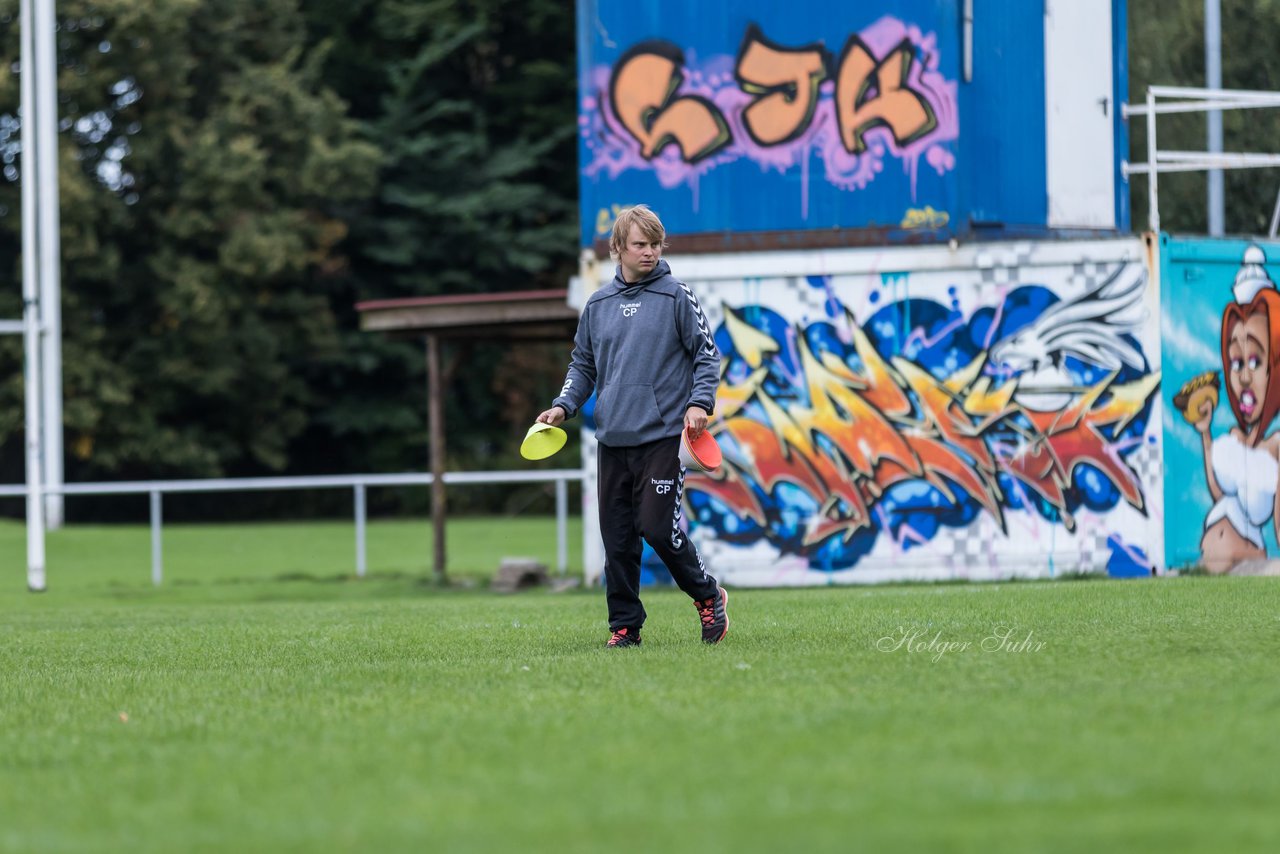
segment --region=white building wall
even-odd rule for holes
[[[1055,227],[1115,228],[1114,117],[1111,0],[1045,0],[1045,36],[1046,137],[1048,224]]]

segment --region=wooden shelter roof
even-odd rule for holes
[[[575,334],[579,313],[567,303],[567,289],[423,297],[365,301],[356,304],[362,330],[401,335],[437,335],[443,338],[486,338],[504,340],[545,340],[568,341]]]
[[[441,352],[446,341],[474,341],[480,339],[513,342],[557,341],[569,345],[576,331],[579,314],[567,301],[567,290],[543,290],[362,301],[356,304],[362,330],[402,337],[424,337],[426,344],[428,387],[428,425],[432,484],[433,568],[440,582],[447,580],[445,540],[446,499],[444,486],[445,442],[443,391],[454,368],[442,366]]]

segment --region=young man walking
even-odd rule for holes
[[[611,255],[619,261],[614,280],[592,295],[583,308],[562,393],[536,420],[556,426],[574,415],[595,389],[598,394],[594,412],[598,445],[598,503],[603,544],[611,647],[639,646],[646,613],[639,597],[642,536],[664,562],[679,587],[693,599],[700,618],[703,642],[718,643],[728,631],[727,594],[706,571],[694,545],[680,528],[684,468],[679,461],[680,434],[688,427],[692,439],[702,434],[713,411],[719,374],[719,355],[700,305],[689,287],[672,276],[669,265],[661,257],[666,231],[656,215],[642,204],[619,213],[610,238]]]

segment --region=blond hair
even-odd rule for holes
[[[609,242],[610,254],[616,258],[620,257],[629,236],[632,225],[638,225],[642,234],[651,241],[657,241],[665,248],[665,229],[659,218],[647,205],[639,204],[622,210],[615,221]]]

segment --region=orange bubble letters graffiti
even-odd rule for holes
[[[674,96],[683,80],[683,53],[671,43],[652,41],[635,46],[619,60],[610,84],[610,102],[615,115],[625,128],[641,144],[641,155],[647,160],[654,158],[669,142],[677,145],[684,161],[691,163],[704,159],[727,145],[732,138],[721,112],[707,99],[694,95]]]
[[[907,81],[914,57],[914,45],[905,39],[878,61],[859,36],[851,36],[841,56],[835,86],[835,105],[843,146],[851,153],[860,153],[867,148],[863,136],[868,129],[877,126],[888,126],[898,146],[903,146],[929,133],[937,124],[936,117],[927,100],[909,87]]]
[[[748,133],[758,144],[765,146],[781,144],[796,138],[810,125],[818,102],[819,86],[827,76],[825,50],[816,45],[790,49],[768,42],[757,26],[753,25],[747,31],[736,65],[735,75],[742,90],[758,98],[744,110],[743,122]]]

